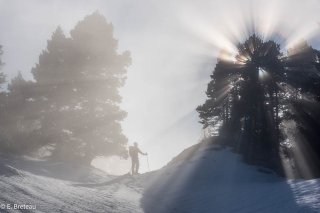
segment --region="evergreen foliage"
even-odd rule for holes
[[[121,97],[118,89],[124,85],[126,79],[127,67],[131,64],[130,52],[118,53],[118,42],[113,36],[113,26],[99,13],[95,12],[79,22],[70,33],[70,37],[66,37],[59,26],[47,43],[47,48],[39,55],[39,62],[31,69],[35,81],[25,81],[20,73],[8,85],[7,112],[10,116],[6,125],[7,132],[6,136],[11,146],[11,150],[18,150],[18,146],[25,147],[24,151],[34,151],[44,147],[51,152],[51,159],[62,160],[88,164],[97,156],[119,155],[126,157],[126,147],[127,139],[122,132],[121,121],[126,117],[126,112],[120,109]]]
[[[224,137],[226,144],[233,146],[235,150],[243,155],[245,162],[265,166],[273,169],[283,175],[281,158],[284,152],[288,152],[294,143],[300,140],[295,136],[284,134],[285,125],[290,119],[296,123],[300,132],[313,148],[314,156],[311,163],[319,165],[320,161],[319,142],[314,141],[319,138],[320,123],[314,119],[320,118],[316,109],[319,104],[319,70],[317,70],[317,56],[318,52],[304,42],[291,49],[285,54],[280,51],[280,45],[272,41],[264,41],[258,36],[254,34],[244,42],[238,45],[238,52],[235,63],[219,58],[208,85],[206,93],[208,98],[205,103],[197,108],[202,123],[205,127],[214,125],[217,118],[223,120],[223,124],[220,130],[220,137]],[[312,109],[307,109],[306,99]],[[288,143],[284,143],[290,136],[292,140]],[[312,129],[307,127],[312,124]],[[313,174],[318,172],[313,170]]]
[[[0,87],[1,89],[1,85],[5,83],[6,82],[5,75],[4,73],[0,72]],[[3,53],[2,47],[0,44],[0,70],[1,72],[1,69],[4,64],[1,59],[1,57]]]

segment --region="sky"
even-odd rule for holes
[[[27,1],[19,0],[0,0],[0,42],[4,51],[3,60],[6,64],[3,69],[9,79],[16,75],[19,70],[26,79],[33,79],[29,71],[38,61],[39,54],[46,48],[46,43],[57,26],[61,26],[66,35],[81,20],[86,16],[98,10],[110,22],[114,25],[114,36],[119,40],[119,52],[130,50],[132,57],[132,64],[128,69],[128,77],[125,86],[120,90],[123,97],[122,108],[128,112],[128,117],[122,122],[123,129],[131,144],[137,140],[141,149],[148,153],[149,167],[146,157],[141,157],[141,172],[157,169],[163,166],[184,149],[198,142],[204,134],[198,118],[196,107],[204,102],[206,86],[220,50],[224,49],[236,55],[236,44],[244,40],[253,31],[259,34],[265,39],[274,39],[281,43],[283,49],[289,48],[301,39],[305,39],[316,48],[320,48],[319,36],[320,10],[320,2],[316,0],[208,0],[200,0],[196,1],[186,0],[157,1],[153,0],[107,0],[54,0],[50,1],[32,0]],[[115,158],[96,160],[95,165],[108,171],[125,172],[129,167],[129,162]]]

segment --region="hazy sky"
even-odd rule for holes
[[[234,52],[236,41],[244,39],[247,35],[247,29],[253,29],[266,38],[275,38],[285,47],[289,47],[301,38],[307,38],[311,44],[318,48],[320,12],[320,1],[316,0],[260,0],[251,1],[247,0],[200,0],[196,1],[180,0],[173,1],[129,0],[95,0],[68,0],[45,1],[37,0],[0,0],[0,42],[3,46],[4,53],[3,60],[6,64],[4,70],[9,78],[15,75],[19,69],[25,78],[31,79],[30,70],[38,60],[39,53],[46,47],[46,42],[59,24],[67,35],[77,22],[97,10],[106,17],[109,22],[113,23],[116,37],[119,41],[120,51],[127,50],[131,52],[133,61],[128,71],[128,77],[126,85],[121,91],[123,98],[123,108],[128,112],[128,116],[123,123],[123,129],[129,139],[129,143],[138,142],[143,150],[149,153],[150,168],[155,169],[164,165],[173,157],[187,147],[198,142],[201,136],[201,129],[195,108],[205,100],[205,90],[218,53],[221,48]],[[146,170],[146,161],[142,158],[142,170]]]

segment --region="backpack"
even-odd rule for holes
[[[134,154],[135,151],[134,148],[135,150],[134,146],[129,146],[129,155],[132,157]]]

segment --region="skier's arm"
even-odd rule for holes
[[[138,152],[143,155],[147,155],[147,153],[143,153],[138,147]]]

